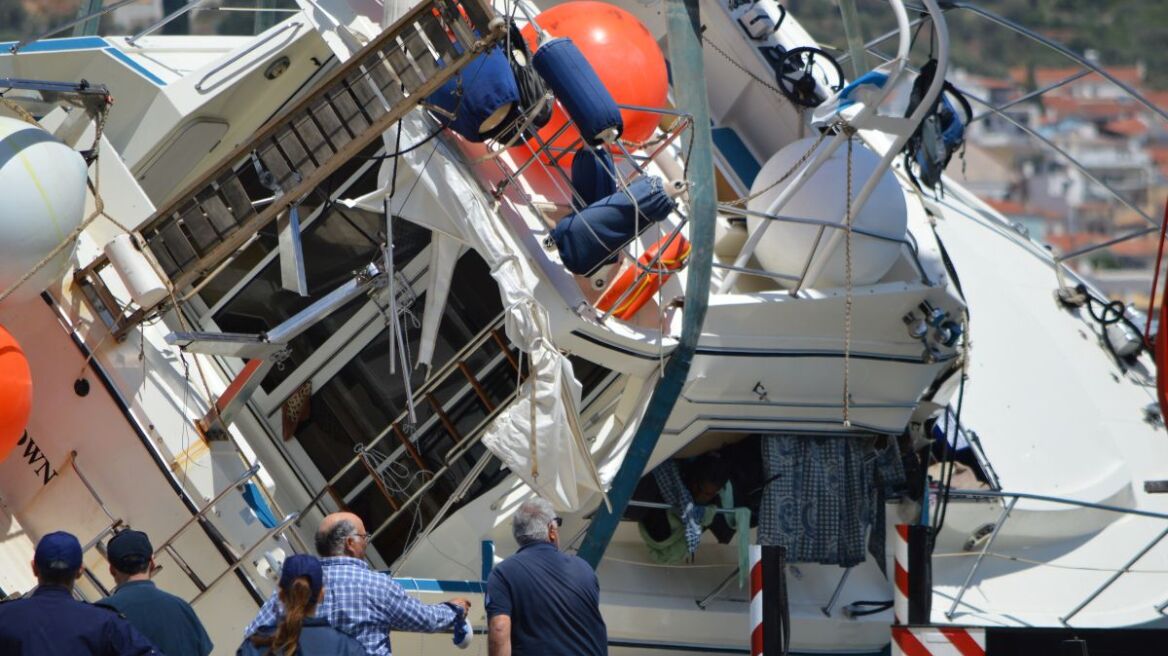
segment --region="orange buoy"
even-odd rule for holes
[[[25,356],[19,343],[0,325],[0,461],[4,460],[15,446],[27,427],[32,405],[32,390],[31,373]]]
[[[659,108],[667,107],[668,79],[664,56],[649,30],[632,14],[623,9],[607,3],[591,1],[573,1],[557,5],[536,16],[537,24],[552,37],[567,37],[571,39],[595,71],[617,104]],[[632,143],[642,143],[652,135],[660,119],[658,113],[621,109],[624,126],[621,140]],[[565,124],[568,115],[557,102],[550,122],[539,131],[540,138],[546,142]],[[566,148],[580,137],[575,128],[570,128],[552,143],[553,147]],[[534,53],[538,45],[535,29],[529,24],[521,31]],[[571,165],[572,154],[568,153],[559,158],[560,165],[566,167]],[[515,151],[520,154],[527,153],[526,147]]]
[[[650,267],[659,270],[677,271],[681,269],[691,252],[691,245],[685,237],[677,235],[670,244],[668,234],[643,253],[638,260],[639,266],[628,266],[608,287],[597,302],[597,307],[606,313],[620,299],[620,304],[613,312],[613,316],[627,321],[641,309],[670,277],[669,273],[650,273],[637,280],[639,274]],[[664,250],[659,261],[654,266],[653,261],[664,246]],[[625,297],[625,293],[636,280],[636,288]]]

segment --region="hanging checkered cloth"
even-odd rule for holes
[[[688,552],[692,560],[698,546],[703,529],[701,523],[707,507],[695,505],[691,494],[682,480],[676,461],[671,459],[665,461],[653,470],[653,475],[663,498],[674,510],[684,525]]]
[[[809,562],[850,566],[863,562],[865,555],[865,537],[872,520],[874,460],[869,440],[843,437],[764,435],[762,439],[763,467],[767,484],[761,503],[758,538],[760,544],[785,546],[790,562]]]

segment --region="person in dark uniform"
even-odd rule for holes
[[[314,615],[318,605],[324,598],[323,569],[319,560],[311,555],[298,554],[285,559],[281,572],[278,595],[284,610],[276,625],[260,627],[256,632],[244,640],[237,652],[237,656],[260,656],[271,654],[282,656],[365,656],[366,650],[357,640],[331,627],[325,619]]]
[[[520,549],[493,569],[488,579],[485,603],[489,621],[488,638],[488,656],[603,656],[608,653],[607,630],[599,608],[599,586],[596,574],[583,559],[560,552],[558,539],[561,520],[548,500],[537,497],[522,504],[513,516],[512,533]]]
[[[97,603],[117,609],[130,623],[156,645],[167,656],[206,656],[211,653],[213,646],[209,636],[190,605],[179,597],[158,589],[150,579],[150,574],[154,570],[153,549],[147,535],[141,531],[125,530],[116,534],[106,545],[110,573],[117,584],[113,594]]]
[[[72,597],[71,588],[81,575],[82,549],[76,537],[66,532],[53,532],[44,536],[37,545],[32,568],[39,584],[30,597],[0,604],[0,654],[8,656],[139,656],[159,654],[154,645],[114,610],[78,601]]]

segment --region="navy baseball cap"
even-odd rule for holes
[[[107,556],[109,561],[116,569],[127,573],[140,568],[151,560],[153,553],[153,548],[146,534],[140,531],[132,530],[123,530],[110,539],[107,545]]]
[[[319,560],[314,556],[303,554],[298,554],[287,558],[284,562],[279,583],[280,587],[286,590],[290,589],[295,579],[305,576],[308,580],[312,601],[318,597],[323,586],[323,572]]]
[[[40,539],[35,550],[34,560],[39,570],[49,572],[75,572],[79,570],[82,564],[82,550],[78,539],[72,534],[60,531],[47,534]]]

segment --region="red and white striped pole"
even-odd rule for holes
[[[750,550],[750,574],[751,596],[750,610],[751,624],[751,656],[778,656],[788,651],[790,638],[789,615],[785,577],[785,547],[774,545],[751,545]]]
[[[750,656],[763,656],[764,651],[763,630],[763,588],[762,565],[762,547],[758,545],[750,545],[749,550],[750,572],[750,625],[751,629],[750,638]]]
[[[896,625],[928,625],[931,620],[932,584],[931,577],[931,556],[929,548],[930,530],[929,526],[919,525],[896,524],[895,528],[894,569],[894,616]]]
[[[894,552],[894,594],[893,599],[894,621],[896,625],[903,625],[908,623],[908,601],[909,597],[908,578],[909,559],[908,538],[908,524],[896,524],[895,529],[896,538]]]

